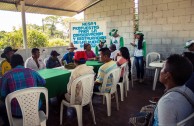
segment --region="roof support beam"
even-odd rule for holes
[[[22,20],[22,24],[23,38],[23,48],[26,49],[27,49],[27,37],[26,24],[25,11],[25,2],[22,0],[21,2],[20,0],[21,8],[21,12]]]

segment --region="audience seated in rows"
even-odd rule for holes
[[[154,113],[154,126],[159,126],[157,125],[164,126],[174,126],[179,122],[189,116],[194,110],[193,111],[193,107],[191,104],[184,95],[178,92],[172,90],[179,90],[189,97],[194,103],[194,94],[189,88],[184,85],[185,83],[190,77],[193,71],[193,67],[191,63],[188,59],[176,54],[173,55],[169,56],[164,64],[164,66],[161,71],[160,74],[160,79],[159,77],[160,82],[164,84],[166,93],[161,97],[158,103]]]
[[[46,67],[43,61],[40,57],[40,52],[38,48],[33,48],[31,52],[32,54],[32,56],[27,59],[25,63],[25,67],[28,68],[30,68],[36,71],[43,69],[47,68]]]
[[[17,90],[24,89],[30,87],[44,86],[46,82],[37,72],[33,70],[28,68],[24,68],[24,62],[22,56],[18,54],[14,54],[11,58],[11,64],[12,70],[9,71],[4,74],[2,78],[2,83],[0,88],[1,90],[1,99],[4,103],[5,101],[5,99],[8,94]],[[14,99],[11,105],[13,117],[21,118],[22,117],[22,113],[20,108],[18,102]],[[9,125],[7,117],[6,109],[5,108],[5,104],[1,105],[0,113],[3,119],[4,123],[5,126],[7,126]]]
[[[111,70],[115,68],[117,68],[117,66],[116,62],[111,59],[110,57],[111,53],[109,49],[107,48],[103,48],[99,50],[101,51],[100,52],[101,60],[104,64],[99,68],[97,77],[95,81],[94,90],[96,92],[110,92],[110,91],[112,84],[112,79],[111,79],[112,77],[111,76],[109,77],[107,82],[106,87],[104,90],[101,90],[102,85],[105,74],[106,74]]]
[[[71,85],[74,80],[83,75],[88,74],[94,73],[93,69],[85,64],[87,59],[87,57],[84,51],[77,51],[76,53],[75,51],[74,62],[76,64],[76,68],[71,72],[71,74],[69,82],[67,86],[67,93],[65,95],[65,99],[66,97],[67,101],[70,101],[71,93],[70,94],[71,90]],[[82,89],[83,91],[81,84],[81,83],[80,81],[76,88],[76,94],[75,101],[76,99],[75,103],[78,104],[80,104],[82,99],[82,93],[83,95]]]
[[[62,65],[71,63],[75,62],[73,60],[74,54],[74,50],[78,49],[75,47],[74,47],[73,43],[70,43],[69,47],[67,48],[68,52],[64,55],[62,59],[61,58]]]
[[[56,52],[58,51],[52,50],[49,58],[46,63],[46,67],[49,68],[53,68],[62,66],[61,65],[61,64],[58,58],[56,57],[60,55],[59,53]]]
[[[8,71],[12,69],[10,63],[11,56],[18,50],[16,49],[12,49],[12,47],[6,47],[1,55],[1,58],[5,58],[6,59],[2,61],[0,66],[1,68],[1,75],[3,75]]]

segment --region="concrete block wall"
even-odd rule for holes
[[[130,52],[132,55],[133,49],[130,45],[130,41],[131,43],[133,40],[134,25],[133,20],[134,3],[133,0],[104,0],[87,9],[84,13],[84,20],[87,21],[102,21],[102,20],[107,22],[107,43],[109,46],[110,42],[109,31],[114,28],[118,29],[118,33],[122,36],[124,37],[125,45],[127,47],[130,49]]]
[[[147,52],[150,52],[155,51],[161,53],[163,58],[167,57],[171,54],[176,53],[180,54],[184,51],[186,51],[186,49],[184,49],[184,45],[187,40],[194,39],[194,0],[139,0],[139,29],[144,32],[146,41],[147,41]]]

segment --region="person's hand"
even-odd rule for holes
[[[133,42],[129,43],[133,46],[135,46],[135,43]]]

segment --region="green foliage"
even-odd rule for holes
[[[38,47],[47,47],[48,43],[48,41],[47,36],[43,33],[37,30],[33,29],[32,30],[28,30],[27,37],[28,46],[29,48]]]
[[[0,48],[2,49],[6,47],[7,46],[12,46],[14,48],[22,48],[23,42],[22,34],[22,30],[20,30],[22,29],[11,32],[4,33],[1,39],[0,40]]]
[[[65,39],[55,38],[54,39],[50,39],[49,42],[48,47],[52,47],[61,46],[67,46],[69,44],[63,40]]]

